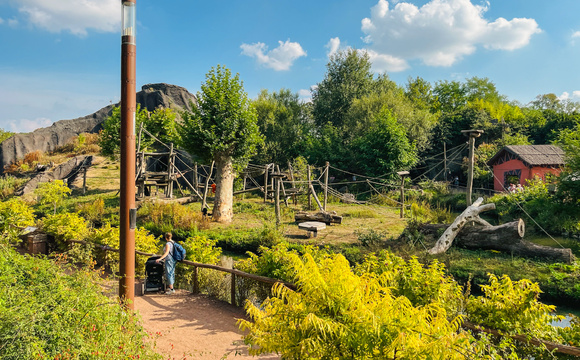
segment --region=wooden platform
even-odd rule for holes
[[[318,230],[323,230],[326,228],[326,224],[322,222],[310,221],[307,222],[299,223],[298,228],[302,230],[306,230],[308,234],[308,237],[317,237],[317,234]]]

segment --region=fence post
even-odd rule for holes
[[[404,208],[405,204],[404,195],[404,182],[405,176],[406,176],[410,175],[408,171],[401,171],[396,173],[401,177],[400,196],[401,209],[400,210],[400,218],[404,218]]]
[[[264,203],[266,203],[268,194],[268,177],[269,165],[265,165],[264,182]]]
[[[329,163],[327,160],[326,164],[325,177],[324,197],[324,201],[323,210],[326,211],[327,205],[328,191],[328,187],[329,169]]]
[[[236,292],[235,283],[236,277],[234,273],[231,273],[231,304],[235,306],[236,306]]]
[[[199,292],[199,287],[198,274],[198,270],[197,266],[194,266],[193,271],[193,292],[194,294],[198,294]]]
[[[307,192],[308,196],[308,210],[310,211],[312,207],[311,196],[311,192],[310,188],[311,182],[311,172],[310,165],[307,165],[307,174],[308,188]]]

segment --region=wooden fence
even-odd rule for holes
[[[222,272],[229,273],[231,277],[230,303],[237,306],[236,299],[236,277],[240,277],[253,280],[259,282],[272,285],[277,283],[281,283],[290,289],[297,290],[296,285],[276,279],[266,277],[244,272],[233,268],[227,268],[220,266],[195,262],[187,260],[180,261],[180,263],[193,267],[193,290],[192,292],[196,294],[200,292],[199,285],[198,268],[202,268],[211,269]],[[93,243],[89,243],[92,245],[106,251],[119,252],[119,250],[108,246]],[[139,255],[150,257],[158,255],[135,250],[135,253]],[[90,244],[85,241],[73,240],[69,240],[70,243],[73,243],[85,245]]]

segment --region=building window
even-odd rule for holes
[[[518,184],[520,183],[521,173],[521,169],[514,169],[516,170],[512,170],[504,172],[504,188],[507,189],[509,188],[510,184]]]

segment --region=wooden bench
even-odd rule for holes
[[[307,222],[299,223],[298,228],[302,230],[306,230],[309,238],[312,237],[317,237],[317,234],[318,230],[322,230],[326,228],[326,224],[322,222],[311,221]]]

